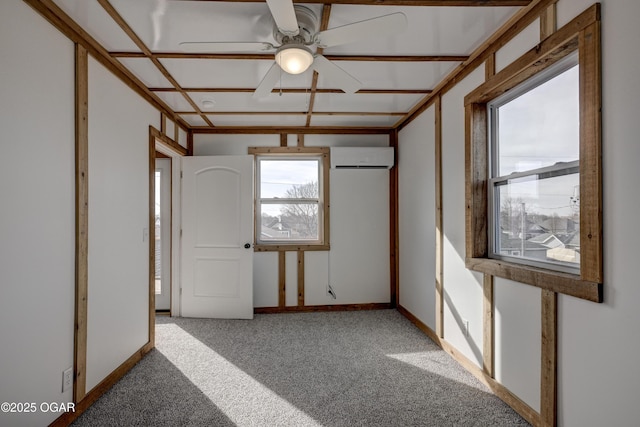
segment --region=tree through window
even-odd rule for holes
[[[319,149],[301,151],[297,146],[294,152],[284,147],[277,149],[253,149],[249,152],[256,155],[256,246],[258,250],[282,249],[283,245],[293,245],[309,247],[327,244],[325,229],[327,217],[326,201],[328,197],[325,176],[325,160],[328,154]]]

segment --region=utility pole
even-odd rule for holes
[[[526,234],[525,227],[526,223],[525,214],[525,202],[521,202],[521,256],[524,257],[525,253],[525,240]]]

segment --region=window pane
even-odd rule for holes
[[[532,176],[510,180],[505,185],[499,185],[494,188],[495,202],[500,211],[496,221],[496,232],[495,253],[499,255],[511,256],[525,259],[556,263],[574,268],[580,267],[579,198],[579,173],[571,174],[542,179]]]
[[[521,172],[552,165],[558,162],[567,162],[579,160],[579,79],[577,65],[523,94],[496,109],[498,150],[494,158],[498,162],[496,170],[497,176],[505,176],[514,172]]]
[[[261,159],[260,164],[260,198],[306,198],[319,199],[318,183],[319,171],[319,160],[271,160]]]
[[[260,241],[286,240],[304,240],[315,241],[319,240],[318,203],[290,203],[288,204],[262,204],[260,215]]]

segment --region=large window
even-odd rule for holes
[[[470,269],[593,301],[602,302],[602,178],[601,165],[600,16],[599,5],[595,5],[489,79],[465,98],[466,126],[466,265]]]
[[[518,87],[488,103],[490,166],[489,195],[490,257],[567,272],[579,273],[580,262],[579,161],[579,75],[576,55],[571,55]]]
[[[291,149],[284,147],[264,149],[254,148],[249,151],[256,156],[256,184],[255,223],[256,234],[255,238],[257,250],[308,249],[325,249],[328,244],[328,183],[326,166],[329,154],[322,149],[304,149],[297,147]]]

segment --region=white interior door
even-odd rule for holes
[[[155,310],[169,310],[171,301],[170,297],[171,293],[171,159],[165,158],[156,158],[155,197],[155,236],[156,240],[155,251],[155,277]]]
[[[185,317],[231,318],[253,319],[253,302],[252,267],[253,251],[250,246],[253,239],[253,190],[254,184],[253,169],[254,163],[253,156],[208,156],[183,158],[182,201],[182,272],[181,315]]]

